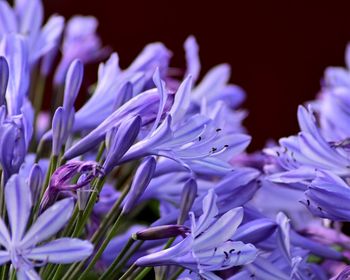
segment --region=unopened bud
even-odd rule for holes
[[[183,224],[186,220],[188,216],[188,214],[191,209],[195,199],[197,195],[197,184],[195,180],[191,178],[185,184],[182,191],[180,209],[180,213],[177,222],[179,225]]]
[[[184,236],[190,232],[190,230],[188,227],[180,225],[161,225],[163,226],[158,226],[152,227],[145,229],[133,234],[132,237],[135,240],[153,240],[170,238],[179,236],[180,235]]]

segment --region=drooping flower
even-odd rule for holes
[[[196,220],[193,213],[190,214],[191,218],[191,234],[171,248],[161,251],[139,258],[136,262],[137,265],[144,266],[178,265],[202,275],[213,275],[212,271],[224,270],[234,266],[238,266],[252,262],[256,257],[257,251],[252,244],[247,244],[237,241],[230,241],[233,235],[243,218],[243,208],[234,208],[227,212],[219,218],[217,217],[218,211],[216,204],[216,195],[212,189],[203,201],[203,214]]]
[[[85,162],[79,161],[72,161],[56,169],[52,175],[48,186],[46,190],[40,205],[41,212],[44,210],[55,202],[59,194],[62,193],[69,196],[73,192],[87,185],[95,178],[103,175],[102,168],[95,162],[89,161]],[[84,175],[85,173],[84,179],[76,183],[72,183],[73,178],[78,175]]]
[[[73,238],[61,238],[42,244],[42,242],[55,235],[66,223],[71,217],[74,205],[73,199],[69,198],[59,201],[40,215],[26,233],[26,229],[32,206],[32,201],[29,187],[19,175],[15,175],[10,178],[5,188],[5,200],[10,227],[10,231],[7,229],[3,219],[0,219],[0,244],[4,247],[0,251],[0,259],[1,265],[10,261],[16,270],[18,279],[41,279],[35,270],[35,267],[51,263],[65,264],[82,260],[91,255],[93,248],[91,242]]]

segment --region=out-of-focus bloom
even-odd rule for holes
[[[238,208],[232,209],[219,218],[217,218],[218,210],[216,204],[216,194],[211,190],[203,201],[203,213],[196,222],[193,212],[191,215],[191,233],[183,240],[171,248],[142,257],[137,260],[136,265],[143,266],[179,265],[202,275],[206,278],[210,275],[213,275],[212,271],[224,270],[233,266],[237,266],[250,263],[256,258],[257,251],[253,245],[230,240],[243,218],[243,208]]]
[[[29,78],[28,55],[28,49],[27,45],[25,41],[21,36],[14,34],[10,34],[3,37],[0,43],[0,55],[4,56],[8,63],[9,69],[9,76],[6,91],[6,96],[7,110],[9,115],[16,115],[21,113],[21,109],[25,102],[29,85]]]
[[[239,273],[230,278],[230,280],[249,279],[249,277],[253,279],[277,279],[281,280],[298,279],[328,279],[322,268],[316,264],[308,263],[307,260],[308,255],[306,251],[291,245],[290,230],[289,219],[282,213],[278,213],[276,221],[279,226],[275,238],[274,243],[275,249],[269,254],[262,254],[257,258],[255,259],[253,263],[246,265],[246,270]]]
[[[316,124],[316,120],[311,109],[308,110],[301,105],[298,110],[298,118],[301,131],[297,136],[291,136],[287,138],[283,138],[279,141],[282,148],[272,149],[266,149],[267,152],[272,155],[277,155],[277,162],[285,171],[278,173],[272,175],[270,179],[276,182],[289,183],[307,181],[312,180],[316,174],[315,169],[326,170],[331,171],[338,175],[343,176],[349,175],[349,170],[350,162],[347,153],[342,148],[338,149],[332,146],[324,137]]]
[[[79,161],[71,161],[55,170],[51,177],[49,185],[46,190],[41,203],[40,207],[41,211],[45,209],[54,203],[58,197],[59,193],[63,193],[69,195],[71,191],[75,191],[87,185],[95,178],[103,175],[102,168],[95,162],[89,161],[85,162]],[[84,180],[80,180],[75,184],[71,182],[73,178],[78,175],[83,175],[85,174],[88,176],[84,176]]]
[[[336,221],[350,221],[350,208],[349,203],[350,189],[348,184],[341,178],[337,176],[330,172],[323,171],[319,171],[316,178],[312,181],[305,193],[306,198],[302,202],[311,212],[313,214],[319,217],[326,218]]]
[[[76,114],[75,118],[76,120],[74,127],[75,132],[85,129],[94,129],[112,113],[133,97],[149,88],[154,71],[158,68],[161,76],[165,79],[170,57],[170,53],[162,43],[155,43],[147,46],[127,69],[123,70],[119,69],[119,59],[116,53],[112,54],[107,62],[100,64],[98,72],[98,82],[95,91],[91,97]]]
[[[36,266],[44,265],[48,262],[62,264],[70,263],[82,260],[90,256],[93,250],[93,246],[90,242],[72,238],[60,238],[44,244],[41,243],[54,235],[64,226],[71,216],[74,206],[73,199],[69,198],[59,201],[40,215],[26,233],[25,233],[32,206],[32,201],[29,187],[19,175],[13,175],[7,183],[5,190],[5,200],[11,232],[7,229],[4,221],[0,218],[0,243],[3,247],[0,253],[1,256],[0,261],[3,264],[10,261],[16,270],[18,279],[38,279],[40,278],[35,269]]]
[[[75,16],[68,21],[65,32],[63,44],[62,57],[61,61],[56,70],[54,78],[54,83],[57,85],[61,85],[64,81],[67,70],[71,62],[75,59],[81,60],[84,64],[96,61],[106,56],[109,52],[109,48],[103,48],[100,39],[96,33],[96,31],[98,24],[97,19],[91,16]]]
[[[8,34],[15,33],[19,34],[25,38],[29,49],[28,55],[29,63],[32,66],[42,57],[49,53],[50,51],[58,46],[64,26],[64,21],[63,17],[56,15],[52,15],[48,20],[46,24],[42,27],[44,17],[43,14],[42,0],[20,1],[15,1],[15,7],[11,8],[7,1],[1,0],[0,3],[0,40]]]

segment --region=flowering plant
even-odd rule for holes
[[[0,279],[138,279],[258,279],[262,280],[315,279],[346,279],[350,274],[350,239],[342,230],[343,223],[350,221],[350,128],[350,74],[348,69],[332,67],[326,70],[321,92],[317,99],[298,109],[299,133],[268,145],[262,151],[251,154],[244,152],[252,139],[242,124],[247,112],[240,107],[246,95],[239,86],[229,83],[230,67],[225,64],[217,65],[200,79],[199,47],[193,35],[184,42],[186,71],[170,71],[171,52],[161,43],[148,44],[126,70],[120,68],[118,55],[103,44],[96,32],[98,21],[92,16],[76,16],[67,21],[59,15],[53,15],[44,23],[42,0],[15,1],[13,8],[4,0],[0,2]],[[84,85],[84,64],[100,62],[96,84]],[[88,92],[92,93],[80,108],[75,106],[76,101]],[[350,68],[350,47],[345,57]],[[48,95],[51,99],[50,107],[44,102]]]

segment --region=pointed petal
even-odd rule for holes
[[[60,230],[70,218],[73,210],[74,205],[73,198],[68,198],[57,202],[38,217],[38,218],[28,231],[24,237],[21,243],[22,246],[27,247],[31,245],[34,245],[49,238]]]
[[[158,126],[166,104],[168,93],[165,87],[165,84],[160,75],[159,68],[157,67],[155,72],[153,76],[153,80],[157,88],[159,95],[159,105],[157,115],[152,128],[149,133],[150,136],[154,131],[155,131]]]
[[[69,112],[73,109],[74,104],[80,89],[83,77],[84,69],[82,62],[80,60],[76,59],[70,65],[66,75],[65,85],[64,98],[63,106],[66,111]]]
[[[185,115],[190,105],[190,96],[192,85],[192,76],[188,76],[181,84],[178,89],[175,95],[174,102],[171,109],[169,114],[172,116],[173,122],[175,124],[181,121],[182,119]]]
[[[26,183],[25,180],[18,175],[13,175],[9,180],[6,185],[5,190],[5,199],[7,212],[11,229],[12,242],[18,242],[22,237],[26,228],[32,205],[31,197],[31,193],[29,187]]]
[[[243,219],[243,207],[238,207],[227,212],[222,216],[213,224],[201,235],[195,239],[193,246],[195,250],[203,250],[217,247],[224,242],[230,239],[234,234],[238,227],[241,223]]]
[[[201,68],[199,56],[199,47],[194,36],[189,36],[186,40],[184,44],[185,51],[186,55],[186,59],[187,69],[186,76],[188,75],[192,75],[194,83],[197,80],[200,73],[200,68]]]
[[[88,257],[92,254],[93,250],[93,245],[88,241],[72,238],[61,238],[50,242],[46,244],[35,248],[31,250],[29,254],[26,254],[26,258],[27,257],[34,260],[45,261],[52,263],[58,263],[62,264],[75,262],[80,261]]]
[[[1,265],[7,262],[11,259],[10,256],[9,252],[8,251],[4,251],[0,250],[0,265]]]
[[[0,244],[6,248],[8,248],[10,241],[11,240],[10,235],[6,226],[3,220],[3,219],[0,218]]]
[[[208,194],[204,197],[202,205],[203,213],[197,222],[196,226],[193,230],[192,228],[192,233],[195,237],[196,236],[200,234],[206,230],[213,222],[215,218],[215,217],[218,213],[218,209],[216,204],[217,198],[217,197],[213,189],[208,190]]]
[[[8,34],[10,33],[17,32],[17,22],[15,14],[13,10],[7,1],[0,1],[0,35]]]

